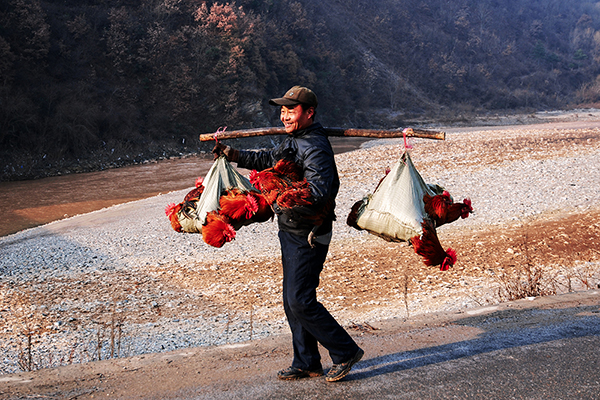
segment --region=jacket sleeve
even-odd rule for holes
[[[280,145],[273,149],[269,150],[241,150],[237,162],[238,167],[249,169],[254,169],[258,171],[273,167],[278,160],[285,159],[294,160],[297,150],[296,143],[290,138],[286,138]]]
[[[333,156],[325,150],[314,147],[307,151],[306,157],[304,163],[304,175],[311,188],[315,207],[322,207],[328,200],[331,194],[336,168]]]
[[[273,150],[264,150],[260,151],[250,150],[240,150],[238,159],[237,164],[239,168],[254,169],[260,171],[272,167],[274,164],[274,159]]]

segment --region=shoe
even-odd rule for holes
[[[289,368],[282,370],[278,372],[277,377],[282,380],[296,380],[305,378],[309,378],[323,376],[324,374],[323,369],[311,370],[313,371],[298,369],[300,368],[290,367]]]
[[[357,352],[353,358],[346,362],[338,364],[334,364],[325,377],[326,381],[331,382],[335,382],[340,380],[344,378],[350,371],[353,365],[360,361],[364,354],[363,350],[359,348],[358,352]]]

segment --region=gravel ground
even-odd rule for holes
[[[243,227],[234,241],[217,250],[205,244],[200,235],[174,233],[164,214],[164,205],[182,200],[185,190],[120,205],[48,224],[0,239],[0,338],[2,363],[0,373],[108,358],[172,350],[178,348],[232,343],[288,332],[280,300],[279,248],[275,221]],[[361,330],[376,325],[379,320],[445,310],[460,310],[507,299],[501,295],[502,277],[511,268],[524,265],[552,269],[554,281],[563,283],[556,291],[577,290],[597,287],[599,275],[598,260],[600,186],[600,128],[554,128],[547,126],[490,130],[451,130],[444,142],[412,139],[411,158],[427,183],[436,183],[449,190],[455,199],[471,198],[476,213],[439,230],[442,245],[451,245],[458,252],[458,264],[448,273],[424,266],[408,246],[383,240],[346,226],[345,219],[353,203],[372,191],[386,169],[397,161],[404,149],[402,140],[381,140],[369,142],[358,150],[336,156],[341,182],[334,236],[318,293],[321,300],[347,328]],[[579,241],[574,235],[585,235]]]

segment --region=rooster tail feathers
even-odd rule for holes
[[[354,228],[358,230],[364,230],[358,226],[357,222],[359,215],[359,211],[364,202],[364,200],[358,200],[360,201],[355,202],[351,209],[350,213],[349,213],[346,221],[347,225]]]
[[[418,255],[422,256],[424,264],[428,266],[441,265],[440,269],[444,271],[453,266],[456,261],[456,252],[450,248],[445,252],[442,248],[436,233],[435,227],[426,221],[422,221],[423,234],[419,237],[418,235],[411,238],[410,241],[415,251]]]
[[[415,253],[419,254],[419,249],[420,249],[422,245],[422,241],[420,236],[418,235],[414,236],[409,240],[409,242],[415,251]]]

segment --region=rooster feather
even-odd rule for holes
[[[286,178],[288,180],[293,182],[297,181],[301,181],[303,176],[303,172],[299,165],[294,162],[283,159],[280,159],[272,169],[281,176]]]
[[[273,217],[274,213],[269,202],[266,200],[265,196],[260,193],[254,192],[250,192],[250,195],[254,197],[257,203],[258,208],[252,218],[253,222],[265,222]]]
[[[434,226],[426,220],[421,224],[423,229],[423,233],[420,238],[418,235],[411,238],[411,242],[416,253],[423,257],[423,261],[425,265],[430,266],[440,265],[440,270],[446,271],[456,263],[456,252],[449,247],[445,252],[440,243]]]
[[[470,199],[464,199],[462,203],[454,203],[450,194],[445,190],[442,195],[431,196],[426,193],[423,198],[425,211],[434,222],[436,227],[456,221],[459,218],[467,218],[473,211]]]
[[[304,206],[312,204],[311,200],[312,198],[312,193],[308,183],[305,178],[304,180],[299,182],[295,182],[287,189],[280,194],[277,198],[277,204],[282,208],[291,208],[295,206]]]
[[[219,201],[220,209],[219,213],[229,218],[233,221],[238,222],[251,219],[258,210],[258,204],[256,198],[247,192],[244,192],[238,189],[232,189],[220,197]]]
[[[184,201],[197,201],[200,197],[204,190],[203,182],[203,178],[199,176],[196,180],[195,184],[195,188],[188,192],[184,199]]]
[[[214,247],[220,248],[226,243],[231,241],[236,237],[236,232],[229,220],[225,215],[219,215],[216,211],[212,211],[207,214],[206,221],[202,228],[202,232],[203,240],[208,244]]]

